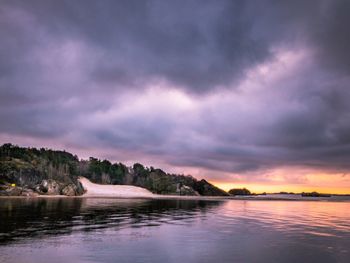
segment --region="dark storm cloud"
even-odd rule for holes
[[[0,134],[59,139],[76,148],[90,146],[97,149],[107,148],[135,152],[140,155],[149,155],[173,166],[193,166],[216,170],[241,173],[287,165],[294,166],[303,165],[317,168],[349,170],[350,142],[350,99],[349,84],[350,62],[349,1],[103,1],[12,1],[0,2]],[[260,66],[264,66],[277,63],[267,75],[249,76]],[[293,68],[289,64],[300,52],[304,54]],[[289,55],[285,62],[277,62],[286,51]],[[250,91],[251,84],[243,84],[253,78],[256,88]],[[149,92],[154,85],[159,88]],[[221,94],[222,98],[214,99]]]
[[[34,27],[42,27],[45,37],[62,38],[77,38],[103,49],[107,55],[106,60],[102,62],[93,69],[92,76],[97,83],[111,81],[116,84],[134,81],[135,73],[140,77],[146,78],[153,77],[165,78],[193,92],[200,93],[219,85],[223,85],[237,77],[241,76],[246,68],[269,57],[270,53],[269,49],[271,40],[262,35],[253,35],[256,11],[242,2],[223,1],[219,3],[211,1],[202,2],[194,1],[173,2],[157,1],[86,1],[82,3],[78,1],[37,1],[31,2],[19,1],[11,2],[7,5],[18,9],[27,14],[35,21]],[[41,37],[38,34],[23,36],[23,32],[10,33],[20,41],[22,45],[30,45],[36,37]]]
[[[0,66],[4,74],[11,70],[11,58],[42,44],[47,45],[46,39],[50,38],[54,40],[75,38],[102,49],[106,56],[91,69],[91,80],[103,84],[110,82],[116,87],[134,83],[136,78],[145,78],[158,77],[167,79],[192,92],[201,93],[240,79],[248,68],[273,57],[272,48],[281,44],[294,45],[302,41],[310,41],[326,60],[333,64],[346,66],[348,62],[347,47],[349,42],[346,11],[350,9],[347,1],[318,1],[316,6],[312,1],[295,1],[291,2],[269,1],[248,2],[244,1],[144,1],[73,1],[2,1],[3,20],[1,30],[5,40],[1,47],[6,65]]]

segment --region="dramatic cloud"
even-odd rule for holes
[[[216,181],[245,180],[273,181],[278,178],[291,183],[304,183],[308,181],[303,169],[346,175],[350,170],[350,62],[349,1],[176,1],[5,1],[0,2],[0,141],[21,144],[55,146],[78,152],[83,158],[90,154],[118,161],[143,161],[149,165],[159,165],[169,170],[190,173]],[[280,173],[278,169],[292,170],[295,176]]]

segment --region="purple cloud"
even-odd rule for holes
[[[195,170],[214,172],[204,176],[213,179],[232,175],[251,176],[281,167],[303,167],[348,173],[350,168],[348,160],[350,155],[349,56],[350,35],[347,31],[349,4],[345,1],[320,1],[316,3],[261,1],[254,3],[223,1],[216,2],[190,1],[171,2],[167,1],[103,1],[2,1],[0,7],[0,141],[6,142],[63,147],[86,157],[90,154],[118,161],[143,161],[149,165],[159,165],[174,171],[182,168],[186,172]]]

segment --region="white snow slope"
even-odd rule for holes
[[[116,197],[124,198],[143,197],[154,197],[155,195],[151,192],[144,188],[128,185],[105,185],[97,184],[93,183],[86,178],[84,177],[80,177],[79,180],[83,186],[83,187],[86,191],[86,193],[82,196],[98,196],[105,197],[103,196]]]

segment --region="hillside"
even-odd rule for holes
[[[107,160],[101,160],[91,157],[87,160],[79,160],[77,156],[64,151],[56,151],[49,149],[24,148],[10,144],[5,144],[0,147],[0,195],[24,195],[47,194],[52,195],[56,194],[73,195],[80,195],[85,192],[78,180],[79,175],[85,177],[95,183],[101,184],[124,185],[132,185],[142,187],[147,189],[153,193],[159,194],[192,195],[215,196],[224,196],[228,195],[226,192],[216,187],[205,180],[197,180],[191,176],[187,176],[167,173],[159,169],[145,167],[141,164],[135,163],[131,168],[121,163],[112,163]],[[10,187],[10,184],[15,184],[15,186]]]

